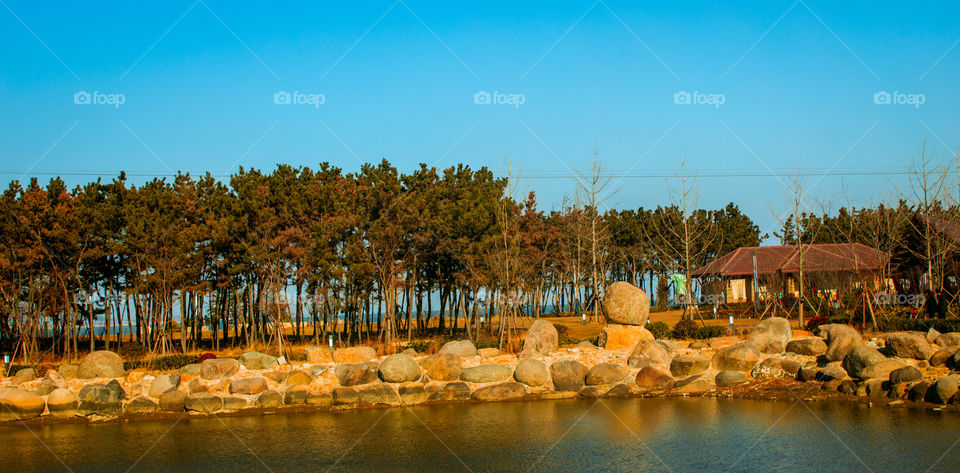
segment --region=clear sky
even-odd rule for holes
[[[554,207],[574,188],[573,171],[587,167],[595,145],[617,192],[608,205],[625,208],[669,203],[668,181],[660,176],[677,172],[682,154],[690,170],[703,175],[701,206],[718,207],[734,200],[768,232],[787,206],[779,172],[801,169],[831,174],[809,177],[810,206],[869,203],[892,196],[905,179],[898,175],[849,176],[851,170],[897,172],[918,155],[921,142],[945,162],[960,143],[960,3],[924,3],[804,1],[709,2],[427,2],[418,0],[357,2],[256,2],[173,0],[145,6],[142,2],[48,2],[1,0],[0,7],[0,170],[5,181],[61,173],[70,185],[94,179],[86,174],[137,173],[132,180],[177,172],[228,174],[243,166],[269,170],[279,163],[314,166],[324,160],[350,171],[384,157],[406,172],[421,162],[441,167],[460,162],[502,171],[505,156],[527,176],[519,190],[535,189],[544,207]],[[762,176],[715,177],[718,171]]]

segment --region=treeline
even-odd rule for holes
[[[759,244],[759,228],[732,203],[721,209],[686,212],[676,206],[597,213],[588,205],[569,204],[550,211],[540,210],[533,192],[521,199],[511,195],[507,180],[484,168],[473,170],[463,164],[441,170],[424,166],[405,175],[385,161],[350,174],[324,163],[317,170],[281,165],[270,173],[242,169],[224,182],[208,174],[198,178],[185,174],[132,186],[123,174],[107,183],[100,180],[70,189],[57,177],[43,186],[35,179],[25,186],[14,180],[2,195],[0,229],[0,337],[5,351],[21,350],[29,358],[47,352],[69,355],[98,346],[117,347],[119,331],[158,352],[192,350],[204,340],[218,349],[222,344],[275,343],[283,351],[284,326],[297,338],[320,342],[333,333],[343,344],[374,337],[385,342],[436,332],[464,331],[474,337],[485,315],[484,329],[508,338],[518,315],[595,308],[596,293],[607,281],[625,279],[647,288],[684,265],[681,248],[686,244],[711,248],[699,254],[698,265],[738,246]],[[652,242],[665,237],[648,229],[695,220],[717,226],[720,238],[698,241]]]

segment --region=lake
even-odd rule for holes
[[[179,420],[81,425],[9,425],[0,427],[0,471],[204,471],[428,471],[432,472],[479,471],[605,472],[624,471],[957,471],[960,456],[960,413],[873,407],[848,403],[804,403],[693,398],[576,400],[444,405],[216,418],[183,417]]]

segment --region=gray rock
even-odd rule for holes
[[[410,356],[402,354],[395,354],[386,357],[380,364],[378,370],[379,376],[383,381],[391,383],[399,383],[418,380],[420,377],[420,367]]]
[[[14,376],[11,379],[11,384],[14,386],[18,386],[21,384],[35,380],[37,377],[36,371],[32,368],[23,368],[16,372]]]
[[[372,383],[378,380],[377,373],[377,364],[374,362],[363,362],[359,363],[342,364],[335,367],[335,373],[339,383],[342,386],[354,386]]]
[[[40,382],[34,392],[37,396],[43,396],[47,395],[57,388],[53,381],[48,378],[43,378]]]
[[[421,403],[427,401],[430,395],[425,389],[423,384],[410,382],[401,384],[398,388],[398,393],[403,404],[406,405],[412,405]]]
[[[287,371],[263,371],[261,374],[262,376],[275,382],[279,384],[283,384],[286,380],[289,374]]]
[[[701,373],[710,367],[710,359],[700,354],[677,354],[670,363],[670,372],[675,378],[686,377]]]
[[[159,406],[153,401],[143,396],[137,396],[124,406],[123,411],[126,414],[151,414],[157,412]]]
[[[696,341],[694,341],[689,344],[688,343],[688,348],[696,350],[700,350],[708,348],[710,348],[710,345],[708,341],[700,340]]]
[[[789,321],[787,319],[779,317],[771,317],[760,322],[748,336],[748,340],[756,344],[762,353],[780,353],[784,352],[787,343],[792,337],[792,333]]]
[[[556,391],[578,391],[584,386],[585,378],[587,374],[587,368],[582,364],[576,361],[568,360],[563,360],[552,363],[549,368],[554,386]]]
[[[222,398],[223,404],[223,410],[232,411],[240,410],[248,407],[248,401],[244,398],[232,396],[226,396]]]
[[[203,379],[210,380],[215,380],[234,375],[239,371],[240,364],[236,359],[226,358],[217,358],[203,361],[200,365],[200,375]]]
[[[935,344],[941,347],[960,347],[960,332],[950,332],[941,335],[935,339]]]
[[[548,369],[545,363],[539,360],[531,359],[524,359],[519,362],[516,367],[514,373],[515,380],[526,385],[535,387],[547,384],[551,379]]]
[[[775,357],[771,357],[766,359],[761,363],[752,371],[752,376],[757,379],[767,379],[787,377],[795,377],[800,369],[800,363],[792,360]]]
[[[44,400],[38,396],[24,389],[8,387],[0,387],[0,421],[23,420],[34,418],[39,416],[43,413],[45,406]]]
[[[122,389],[118,390],[111,386],[103,384],[91,384],[83,387],[79,392],[77,397],[79,401],[78,414],[83,416],[98,415],[106,417],[114,417],[120,414],[122,407],[122,402],[125,396]]]
[[[947,404],[951,397],[957,392],[960,387],[960,377],[954,376],[944,376],[937,380],[928,390],[926,394],[926,401],[939,404]]]
[[[335,363],[356,363],[370,361],[377,358],[377,352],[374,348],[366,346],[355,347],[343,348],[335,350],[332,357]]]
[[[188,374],[192,376],[199,376],[200,372],[200,363],[191,363],[180,368],[179,371],[180,374]]]
[[[873,347],[867,346],[857,346],[851,350],[849,354],[843,359],[843,367],[851,377],[866,379],[862,372],[870,366],[886,360],[886,357]]]
[[[711,360],[712,367],[720,371],[730,370],[735,371],[743,371],[747,372],[753,369],[759,359],[760,353],[758,346],[752,342],[743,342],[717,351]]]
[[[278,392],[274,390],[268,390],[259,395],[256,400],[256,406],[259,408],[273,408],[280,407],[283,403],[283,396]]]
[[[316,406],[330,406],[333,402],[332,395],[328,393],[307,393],[306,403],[307,405]]]
[[[818,334],[827,340],[828,347],[825,356],[829,361],[839,361],[845,358],[855,347],[863,344],[862,336],[851,326],[840,324],[825,324],[818,327]]]
[[[880,378],[887,379],[889,378],[891,372],[904,367],[904,363],[894,359],[886,359],[870,366],[860,371],[859,376],[862,379]]]
[[[400,398],[397,392],[388,384],[376,384],[358,390],[359,402],[365,404],[375,404],[400,405]]]
[[[350,387],[338,387],[333,389],[332,394],[332,403],[335,405],[344,405],[355,404],[359,402],[359,394],[356,388]]]
[[[786,352],[810,356],[818,356],[826,353],[828,348],[824,339],[817,337],[809,338],[795,339],[788,342],[785,348]]]
[[[911,401],[916,402],[920,402],[925,400],[927,393],[930,389],[931,383],[924,381],[920,381],[912,386],[907,393],[907,398]]]
[[[946,347],[938,350],[931,355],[928,361],[931,366],[940,366],[945,364],[957,353],[958,349],[954,347]]]
[[[589,369],[585,379],[585,384],[590,386],[614,384],[623,381],[630,371],[624,366],[616,363],[604,362],[595,365]]]
[[[735,386],[749,382],[749,380],[743,372],[736,370],[730,370],[726,371],[722,371],[717,374],[715,378],[715,383],[717,387],[724,388]]]
[[[309,369],[309,372],[310,376],[315,378],[321,375],[327,371],[327,368],[322,366],[314,366]]]
[[[159,401],[160,410],[172,412],[183,412],[185,409],[185,401],[187,394],[186,392],[177,390],[179,391],[170,391],[160,396],[158,401]]]
[[[207,393],[198,393],[186,396],[184,405],[186,410],[189,411],[204,413],[212,413],[221,410],[223,406],[223,402],[220,397]]]
[[[797,374],[797,380],[805,382],[811,381],[815,381],[817,378],[818,369],[814,368],[801,368]]]
[[[267,381],[261,377],[252,377],[250,378],[246,378],[236,379],[230,382],[229,387],[229,394],[245,394],[249,395],[262,393],[268,389]]]
[[[308,393],[307,389],[301,385],[288,388],[284,391],[284,404],[288,405],[301,404],[305,404]]]
[[[934,343],[937,338],[941,335],[942,335],[940,332],[935,329],[931,327],[926,334],[926,338],[929,343]]]
[[[64,388],[57,388],[47,396],[47,407],[51,415],[55,417],[74,417],[77,411],[78,403],[76,395],[68,389]]]
[[[452,382],[442,386],[429,386],[424,389],[430,394],[429,400],[466,400],[470,399],[471,393],[469,386],[465,383],[461,382]]]
[[[526,393],[523,384],[516,382],[507,382],[499,384],[483,387],[476,390],[471,394],[471,398],[478,401],[501,401],[517,399],[523,397]]]
[[[820,370],[817,375],[817,379],[824,382],[836,380],[842,380],[848,377],[848,373],[838,364],[830,364]]]
[[[629,385],[622,383],[614,386],[605,392],[602,397],[605,398],[622,398],[631,396],[633,393]]]
[[[477,356],[478,354],[476,347],[471,341],[466,340],[449,341],[440,348],[439,353],[444,354],[449,354],[458,356],[462,358]]]
[[[248,370],[262,370],[270,368],[277,365],[278,358],[270,355],[253,351],[255,352],[247,352],[242,354],[239,358],[239,362]]]
[[[193,394],[198,393],[209,392],[208,386],[199,378],[193,378],[187,385],[187,394]]]
[[[93,352],[85,356],[81,361],[78,370],[78,377],[82,379],[99,378],[115,378],[122,377],[124,373],[123,364],[121,357],[113,352],[102,350]]]
[[[79,372],[79,366],[75,364],[64,364],[59,366],[57,370],[61,376],[65,379],[77,379]]]
[[[627,325],[644,326],[649,318],[650,302],[645,292],[639,288],[627,282],[619,281],[611,284],[604,290],[602,306],[604,317],[608,323]]]
[[[671,392],[683,394],[684,393],[699,393],[707,391],[715,387],[715,386],[708,377],[700,375],[694,375],[674,383]]]
[[[891,372],[889,378],[891,384],[897,384],[918,381],[922,380],[923,376],[918,368],[911,366],[907,366]]]
[[[646,366],[667,366],[671,360],[670,353],[665,346],[657,341],[643,339],[638,342],[628,358],[627,365],[632,368],[642,368]]]
[[[502,365],[481,365],[463,369],[459,378],[463,381],[473,383],[485,383],[503,381],[509,379],[514,372],[509,367]]]
[[[837,390],[843,394],[852,395],[856,395],[858,386],[854,381],[847,379],[849,380],[843,380],[838,386]]]
[[[461,371],[461,361],[459,356],[447,353],[440,353],[423,358],[420,363],[426,375],[432,380],[439,381],[453,381],[459,379]]]
[[[523,343],[523,347],[519,355],[521,359],[546,355],[557,351],[558,347],[558,333],[553,324],[544,319],[537,319],[531,326],[527,332]]]
[[[161,375],[163,374],[157,376],[151,384],[148,394],[154,398],[158,398],[163,394],[172,390],[175,390],[179,387],[181,379],[179,375]]]
[[[924,334],[917,332],[895,332],[897,333],[888,334],[885,340],[885,346],[893,356],[901,358],[908,358],[922,360],[928,359],[932,353],[932,349]]]
[[[310,385],[313,381],[313,376],[306,371],[302,370],[294,370],[289,372],[289,373],[285,380],[285,386],[305,386]]]

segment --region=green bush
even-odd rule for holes
[[[554,326],[557,331],[559,337],[565,337],[568,335],[569,329],[570,328],[565,325],[554,325]]]
[[[724,326],[702,326],[695,329],[692,335],[692,338],[697,339],[707,339],[716,337],[725,336],[728,334],[728,328]]]
[[[671,338],[678,339],[688,339],[693,338],[693,332],[697,329],[697,325],[693,320],[682,319],[675,324],[671,333]]]
[[[124,362],[124,369],[129,370],[139,368],[145,368],[163,371],[178,369],[189,364],[197,363],[198,359],[196,355],[175,354],[171,355],[158,357],[151,362],[150,358],[139,361],[130,361]]]
[[[912,319],[903,317],[877,317],[878,328],[882,331],[919,331],[924,332],[932,328],[942,333],[955,332],[960,332],[960,319],[926,319],[916,318]],[[859,320],[862,325],[862,317]]]
[[[579,344],[582,340],[578,338],[574,337],[564,336],[559,337],[558,345],[563,346],[571,345],[575,345]]]
[[[656,339],[664,339],[669,337],[670,333],[670,329],[666,322],[658,321],[647,324],[647,329],[653,334]]]
[[[404,348],[407,349],[412,349],[419,353],[427,353],[429,350],[432,342],[428,340],[415,340],[407,343]]]
[[[142,359],[148,352],[147,348],[139,342],[131,341],[122,344],[117,353],[125,360],[129,360],[133,361]]]
[[[474,343],[477,349],[486,348],[499,348],[499,341],[496,339],[492,339],[488,340],[481,340]]]

